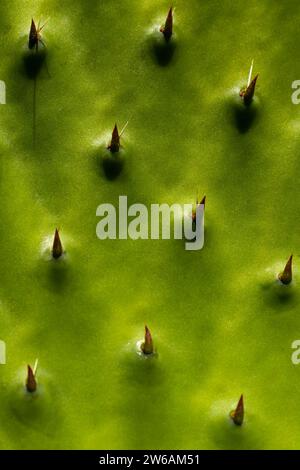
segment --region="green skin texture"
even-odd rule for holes
[[[7,344],[7,365],[0,365],[0,447],[11,449],[170,448],[237,449],[298,448],[300,433],[300,368],[291,363],[291,342],[300,337],[298,257],[299,235],[299,108],[291,103],[291,82],[300,78],[299,47],[299,1],[176,1],[174,21],[177,48],[169,65],[159,66],[152,52],[150,29],[164,22],[170,3],[156,0],[63,1],[4,0],[0,4],[1,48],[0,77],[7,85],[7,106],[0,106],[1,200],[0,212],[1,270],[0,299],[1,337]],[[187,252],[181,240],[99,241],[96,237],[96,207],[103,202],[117,203],[120,194],[128,195],[129,203],[187,203],[207,194],[205,248],[197,252]],[[32,16],[36,21],[50,18],[44,30],[49,75],[43,69],[36,83],[36,149],[32,146],[33,81],[24,74],[22,63]],[[125,165],[115,181],[107,180],[98,157],[103,150],[93,144],[100,136],[109,135],[116,121],[120,128],[132,117],[122,138]],[[245,84],[252,58],[255,73],[259,73],[256,92],[257,115],[247,132],[239,132],[234,117],[235,91]],[[67,255],[59,262],[47,260],[41,253],[42,239],[53,236],[58,226]],[[158,355],[147,359],[136,354],[136,342],[143,337],[145,323],[149,325]],[[32,364],[39,357],[37,396],[28,395],[24,390],[27,363]],[[288,287],[276,285],[276,275],[294,252],[294,282]],[[245,399],[245,420],[242,427],[234,426],[228,417],[243,392]]]

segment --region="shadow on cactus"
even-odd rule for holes
[[[46,51],[47,50],[43,49],[37,52],[33,51],[26,51],[23,55],[23,59],[24,69],[26,76],[30,79],[36,79],[40,73],[42,69],[45,64],[46,58]]]
[[[235,103],[235,104],[233,108],[235,125],[240,133],[245,133],[250,129],[258,114],[258,109],[255,103],[253,102],[251,106],[247,107],[246,107],[241,103]]]
[[[154,57],[159,65],[164,66],[168,65],[172,59],[176,48],[176,44],[174,40],[170,41],[172,42],[167,42],[161,37],[157,34],[153,39],[153,45],[152,43]]]
[[[103,158],[103,168],[105,175],[109,180],[113,180],[117,178],[121,172],[123,167],[124,161],[121,156],[113,157],[109,155],[105,155]]]
[[[48,279],[49,283],[47,283],[48,287],[49,285],[51,289],[52,290],[57,293],[62,291],[63,293],[66,283],[67,285],[68,279],[68,269],[67,264],[63,262],[63,263],[59,262],[61,263],[51,263],[51,264],[48,268]]]

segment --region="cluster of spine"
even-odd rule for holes
[[[37,26],[32,18],[29,36],[28,46],[30,50],[39,51],[39,44],[44,45],[41,33],[44,26]],[[258,74],[253,77],[249,76],[248,85],[241,89],[239,94],[245,106],[249,107],[253,101]],[[171,7],[168,12],[164,25],[159,29],[167,43],[170,43],[173,33],[173,8]],[[244,419],[244,399],[242,394],[235,409],[231,411],[229,415],[235,425],[242,426]],[[151,356],[155,353],[151,332],[146,325],[145,330],[144,339],[140,347],[142,353],[146,356]],[[121,134],[118,130],[116,123],[112,132],[111,140],[107,148],[112,154],[116,154],[120,151],[121,143],[120,144]],[[287,285],[292,282],[292,254],[288,260],[282,272],[278,274],[278,278],[282,284]],[[52,248],[52,257],[56,260],[60,258],[64,252],[58,229],[56,229],[54,236]],[[28,364],[27,369],[26,388],[28,392],[32,393],[37,390],[36,371],[32,369]],[[206,199],[205,195],[199,203],[197,198],[196,207],[192,213],[192,220],[196,221],[196,210],[199,205],[205,205]]]

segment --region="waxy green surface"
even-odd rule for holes
[[[1,62],[0,79],[7,83],[7,104],[0,107],[1,229],[0,337],[7,344],[7,365],[0,365],[0,448],[66,448],[229,449],[298,448],[300,435],[300,368],[291,363],[291,342],[300,337],[299,251],[300,167],[299,152],[300,108],[291,104],[291,82],[300,78],[299,29],[300,6],[298,1],[176,1],[174,21],[176,47],[171,62],[161,66],[153,52],[154,36],[150,33],[164,22],[170,4],[163,1],[3,0],[0,5]],[[119,195],[128,195],[129,203],[185,203],[207,194],[205,248],[198,252],[185,252],[183,240],[99,241],[96,237],[96,208],[102,201],[117,204]],[[35,83],[25,74],[23,61],[32,17],[42,23],[49,18],[43,36],[47,46],[47,60]],[[120,128],[131,119],[122,139],[124,167],[116,180],[108,180],[102,169],[103,139],[106,143],[116,121]],[[236,94],[245,83],[252,58],[255,73],[259,73],[254,107],[257,113],[247,132],[236,119]],[[136,353],[136,342],[143,337],[145,323],[150,327],[158,354],[146,359]],[[39,357],[37,396],[26,395],[24,388],[27,364]],[[276,275],[293,252],[295,265],[293,285],[287,287],[276,284]],[[57,226],[67,255],[58,262],[49,259],[47,251]],[[228,416],[243,392],[245,399],[245,421],[242,427],[234,426]],[[34,88],[35,84],[35,149],[33,145]]]

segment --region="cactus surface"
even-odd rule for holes
[[[273,2],[265,0],[183,1],[175,1],[171,36],[166,41],[160,29],[171,5],[161,0],[76,0],[4,0],[0,2],[1,49],[0,78],[6,83],[7,105],[0,105],[1,282],[0,287],[0,333],[8,352],[6,365],[0,365],[0,439],[2,448],[147,449],[231,449],[298,448],[300,433],[300,370],[291,361],[291,343],[300,337],[300,286],[297,280],[300,193],[299,126],[300,108],[291,103],[291,83],[300,77],[299,46],[300,1]],[[197,252],[185,251],[181,240],[98,240],[95,233],[97,206],[104,201],[116,204],[121,194],[127,194],[129,203],[187,203],[206,195],[204,248]],[[36,394],[24,392],[24,366],[38,356],[40,361]],[[145,324],[151,325],[157,353],[146,358],[135,347]],[[244,106],[239,93],[247,84],[247,72],[252,59],[258,78],[250,106]],[[232,426],[229,414],[242,392],[247,397],[244,426]],[[277,279],[290,253],[294,253],[293,282],[285,286]],[[59,227],[66,256],[56,260],[51,256],[54,228]],[[109,151],[115,121],[120,129],[129,121],[116,152]],[[44,26],[37,49],[33,34],[29,49],[31,19]]]

